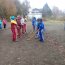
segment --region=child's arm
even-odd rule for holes
[[[37,33],[39,30],[39,23],[37,26]]]
[[[45,26],[43,22],[43,29],[45,32]]]

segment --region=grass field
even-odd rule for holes
[[[8,23],[7,29],[5,30],[0,31],[0,65],[65,65],[65,38],[64,23],[61,21],[57,21],[49,20],[51,21],[46,21],[45,24],[45,35],[44,33],[45,38],[45,42],[43,43],[39,42],[37,38],[36,40],[34,37],[34,32],[33,34],[32,29],[31,22],[27,22],[27,33],[25,35],[21,36],[21,37],[18,42],[12,42],[11,39],[11,32],[9,28],[10,28],[10,24]],[[28,39],[30,40],[27,40]]]

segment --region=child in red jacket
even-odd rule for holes
[[[17,28],[18,38],[22,37],[21,36],[21,16],[17,16],[16,20],[17,22]]]
[[[16,30],[17,23],[15,19],[15,16],[11,16],[11,25],[12,37],[12,41],[14,41],[15,42],[17,37]]]

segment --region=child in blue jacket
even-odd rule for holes
[[[37,18],[33,17],[32,22],[33,29],[35,32],[35,27],[36,19]]]
[[[44,24],[42,20],[43,19],[39,19],[38,27],[39,39],[41,42],[44,42],[44,33],[43,35],[44,29]]]
[[[38,30],[37,26],[38,28],[38,23],[39,19],[37,19],[37,21],[35,23],[35,38],[38,38],[38,31],[36,30]]]
[[[0,30],[2,30],[2,20],[0,20]]]

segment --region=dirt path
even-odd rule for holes
[[[45,23],[47,24],[46,25],[45,29],[46,27],[45,36],[45,43],[41,43],[36,39],[35,39],[33,35],[34,35],[32,32],[32,27],[30,22],[28,22],[27,25],[27,33],[22,37],[20,37],[22,38],[18,40],[20,41],[15,43],[11,41],[11,33],[10,29],[0,31],[0,65],[65,65],[65,31],[63,29],[63,25],[62,23],[58,24],[52,24],[54,23],[50,24]],[[29,40],[26,40],[31,36],[33,37]],[[8,27],[10,26],[9,24]]]

